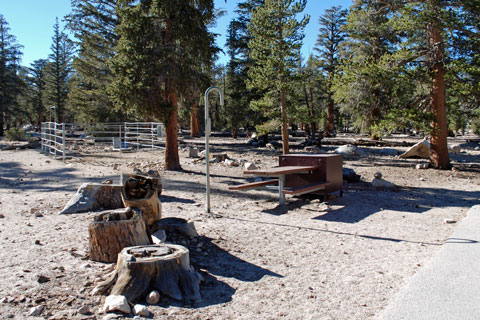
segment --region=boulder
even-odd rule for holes
[[[430,156],[430,143],[426,140],[422,140],[410,148],[405,152],[398,157],[401,158],[405,158],[418,157],[428,159]]]
[[[392,190],[397,188],[398,187],[394,184],[390,182],[383,179],[376,179],[376,178],[372,180],[372,186],[376,188],[377,189],[388,189]]]
[[[348,144],[338,147],[339,148],[335,149],[335,153],[340,154],[344,157],[346,158],[355,157],[360,157],[365,155],[364,151],[357,147],[353,145]]]
[[[127,300],[124,296],[120,295],[110,295],[105,299],[104,310],[106,312],[110,312],[119,311],[126,314],[130,314],[131,313],[131,309],[129,304]]]

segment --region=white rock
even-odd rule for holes
[[[197,158],[199,157],[199,153],[198,148],[194,147],[190,147],[188,150],[189,154],[188,153],[188,157],[193,158]]]
[[[256,170],[257,168],[257,167],[254,163],[248,162],[246,162],[244,166],[245,170]]]
[[[240,165],[235,161],[230,159],[226,159],[224,162],[227,166],[231,167],[235,167]]]
[[[157,305],[160,300],[160,293],[158,291],[154,290],[155,291],[150,292],[147,297],[146,300],[147,303],[153,305]]]
[[[417,169],[428,169],[430,165],[429,163],[421,163],[423,164],[418,164],[414,167]]]
[[[114,314],[108,314],[104,316],[103,316],[102,320],[107,320],[120,319],[121,317],[120,315]]]
[[[417,156],[421,157],[426,159],[430,157],[430,144],[427,140],[423,140],[421,141],[410,148],[404,153],[399,156],[401,158],[407,158]]]
[[[111,295],[106,298],[103,310],[106,312],[119,311],[128,314],[131,312],[130,304],[129,306],[127,299],[124,296],[120,295]]]
[[[44,309],[44,306],[39,305],[41,306],[32,307],[29,312],[28,315],[29,316],[34,316],[32,317],[40,316]]]
[[[152,240],[154,244],[164,243],[165,242],[167,237],[165,231],[166,230],[159,230],[152,234]]]
[[[448,151],[452,153],[457,154],[461,152],[461,146],[460,144],[456,144],[454,145],[448,146]]]
[[[84,305],[77,310],[78,313],[83,315],[87,315],[91,313],[90,309],[88,305]]]
[[[372,184],[372,186],[378,189],[395,189],[396,187],[396,185],[390,182],[383,179],[373,179]]]
[[[134,314],[140,316],[146,317],[150,316],[150,312],[146,306],[145,305],[137,304],[134,307]]]
[[[361,156],[365,155],[364,154],[364,152],[360,149],[355,146],[349,144],[338,147],[339,148],[335,149],[335,153],[340,154],[346,157]]]

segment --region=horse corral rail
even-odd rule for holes
[[[152,151],[156,149],[163,149],[165,131],[163,123],[151,122],[132,122],[110,123],[96,123],[92,124],[84,123],[65,123],[43,122],[41,128],[41,151],[48,155],[60,156],[65,160],[67,150],[72,150],[78,145],[108,145],[112,146],[112,150],[120,151],[124,150],[137,150],[149,147]]]

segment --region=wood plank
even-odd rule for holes
[[[306,172],[315,170],[318,168],[315,166],[280,166],[282,167],[277,167],[264,169],[250,170],[244,171],[244,174],[262,175],[269,176],[284,175],[288,174]]]
[[[316,191],[321,190],[326,190],[326,186],[327,187],[332,184],[327,182],[328,183],[322,183],[310,184],[298,187],[283,190],[283,193],[286,194],[295,195],[299,195]]]
[[[279,179],[274,179],[272,180],[262,181],[244,184],[240,185],[232,186],[229,187],[229,190],[241,190],[255,188],[263,186],[270,185],[278,184]]]

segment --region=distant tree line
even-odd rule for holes
[[[215,36],[209,29],[221,13],[214,8],[213,0],[72,0],[72,12],[65,17],[66,29],[62,31],[57,20],[53,27],[51,54],[32,63],[30,67],[20,66],[22,47],[10,33],[7,21],[0,14],[0,131],[25,123],[38,124],[44,120],[95,122],[135,120],[165,122],[167,129],[166,169],[180,169],[177,140],[178,127],[190,128],[192,136],[200,136],[199,115],[203,109],[202,94],[211,84],[221,87],[225,93],[225,105],[221,107],[214,96],[211,102],[211,116],[215,130],[228,130],[236,138],[240,128],[255,130],[261,135],[281,132],[284,153],[289,153],[288,130],[303,129],[313,140],[319,135],[331,135],[344,130],[366,133],[373,139],[380,139],[387,134],[410,130],[430,135],[432,147],[431,162],[436,168],[449,168],[447,133],[463,133],[468,126],[480,134],[480,1],[401,0],[397,1],[355,0],[350,8],[332,7],[320,16],[318,33],[314,51],[309,57],[303,58],[300,51],[309,17],[303,13],[307,0],[238,0],[236,12],[227,29],[227,65],[218,64],[217,57],[220,49],[215,46]]]

